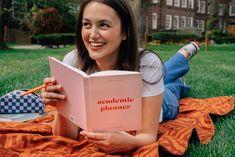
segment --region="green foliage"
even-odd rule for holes
[[[39,10],[33,14],[31,26],[32,33],[33,35],[42,34],[46,34],[59,32],[61,28],[62,23],[61,18],[61,17],[59,14],[58,10],[52,7],[50,7],[48,8]]]
[[[23,30],[31,30],[32,27],[31,24],[33,16],[36,14],[38,10],[44,10],[44,9],[52,7],[57,9],[61,18],[62,23],[61,26],[61,32],[75,32],[76,21],[77,7],[78,2],[75,0],[70,0],[65,2],[64,0],[37,0],[16,0],[18,1],[14,1],[14,17],[12,21],[10,22],[14,24],[16,28],[19,28]]]
[[[47,35],[41,34],[33,37],[36,41],[37,39],[37,43],[43,46],[52,47],[50,48],[59,47],[59,45],[70,45],[75,43],[75,35],[71,33],[72,34],[66,33],[60,33],[56,34],[57,33],[53,34],[45,34]]]
[[[178,43],[182,42],[186,43],[187,41],[196,40],[199,38],[196,35],[192,34],[186,34],[175,32],[157,32],[159,33],[155,33],[151,35],[151,40],[153,41],[155,40],[160,42],[161,43]]]
[[[213,38],[217,35],[215,34],[219,34],[217,32],[223,31],[221,30],[220,29],[218,24],[219,22],[219,12],[218,14],[219,6],[217,2],[214,2],[218,0],[213,1],[211,0],[209,7],[209,9],[208,7],[210,13],[209,14],[207,22],[207,33],[211,39],[212,38]]]

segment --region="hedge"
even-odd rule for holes
[[[65,46],[66,45],[70,45],[75,43],[75,34],[69,33],[57,33],[53,34],[42,34],[34,36],[33,35],[33,40],[36,40],[37,44],[41,44],[40,45],[49,47],[54,48],[56,47],[57,48],[61,45]]]
[[[182,42],[195,40],[199,40],[199,37],[197,35],[191,34],[186,34],[175,32],[159,32],[157,33],[151,34],[150,37],[152,41],[157,41],[161,43],[177,43]]]

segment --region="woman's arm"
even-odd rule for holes
[[[93,145],[107,153],[126,152],[152,143],[156,141],[157,137],[157,132],[159,124],[159,120],[162,103],[162,98],[163,94],[161,94],[157,96],[148,97],[144,97],[142,101],[143,108],[142,113],[142,129],[134,136],[129,134],[125,132],[107,133],[96,133],[92,132],[82,131],[81,134],[87,137],[90,142],[94,144]]]
[[[61,85],[57,84],[56,80],[53,78],[45,78],[44,81],[44,83],[48,85],[45,89],[42,90],[41,95],[42,98],[44,103],[47,105],[56,105],[57,102],[61,102],[65,101],[65,95],[64,95],[60,93],[63,89]],[[74,124],[67,119],[63,117],[63,116],[56,112],[54,122],[53,131],[53,135],[58,135],[72,138],[76,139],[78,135],[79,127]]]
[[[53,130],[53,135],[55,135],[67,137],[74,139],[76,139],[78,136],[80,128],[67,119],[62,116],[62,115],[57,112],[56,113],[54,121],[53,129],[52,132]]]
[[[142,102],[143,104],[142,109],[143,107],[142,116],[142,130],[138,131],[136,137],[138,139],[137,144],[139,146],[141,146],[149,144],[154,142],[157,138],[157,133],[159,124],[159,120],[162,104],[162,100],[163,94],[161,94],[157,96],[148,97],[144,97]]]

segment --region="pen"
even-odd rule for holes
[[[42,85],[27,91],[21,94],[21,96],[25,96],[26,95],[34,92],[41,89],[45,88],[47,85],[45,84]]]

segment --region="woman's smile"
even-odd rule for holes
[[[104,42],[90,42],[89,47],[90,47],[92,51],[97,51],[103,48],[105,44]]]

